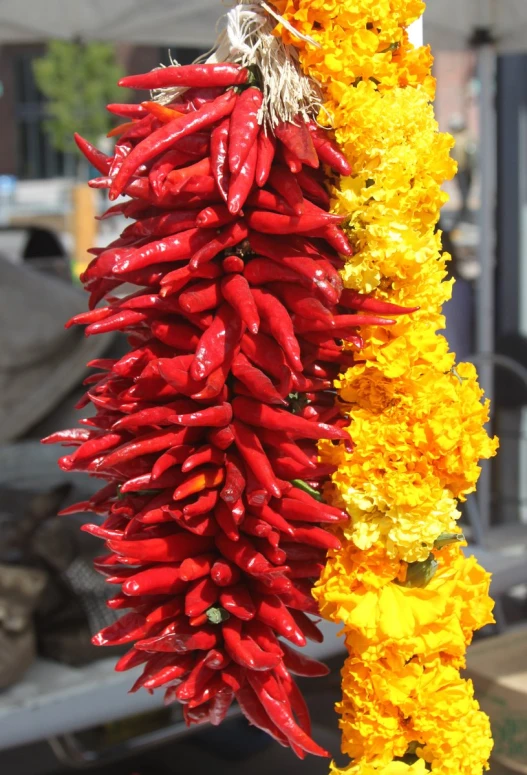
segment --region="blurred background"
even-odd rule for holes
[[[177,707],[163,708],[161,696],[126,693],[134,678],[112,672],[116,656],[90,646],[90,634],[113,621],[105,602],[111,593],[89,564],[99,548],[78,530],[82,517],[56,518],[57,511],[95,491],[88,477],[65,475],[56,467],[57,448],[42,446],[37,441],[51,431],[76,425],[74,406],[81,394],[87,360],[120,352],[121,342],[110,337],[84,340],[82,331],[64,331],[64,321],[86,307],[76,279],[88,259],[87,248],[111,242],[123,228],[120,219],[94,220],[106,207],[106,195],[85,185],[92,173],[76,151],[71,138],[74,129],[106,151],[113,142],[105,136],[118,123],[104,110],[107,102],[135,101],[138,95],[115,88],[120,75],[143,72],[169,60],[169,53],[184,65],[212,46],[216,21],[226,9],[219,0],[152,0],[143,4],[128,0],[0,0],[0,771],[6,775],[43,775],[80,770],[117,775],[203,772],[212,768],[218,773],[303,772],[309,775],[327,772],[326,761],[299,762],[235,715],[219,730],[185,731]],[[423,39],[434,46],[437,87],[436,111],[440,129],[454,134],[459,175],[445,187],[450,197],[441,217],[445,248],[452,256],[450,271],[456,282],[453,298],[446,307],[446,333],[459,360],[474,360],[487,394],[493,399],[492,431],[501,437],[501,455],[484,468],[479,493],[465,504],[463,521],[470,548],[492,572],[497,624],[479,635],[468,664],[481,701],[493,721],[496,745],[491,775],[527,771],[527,660],[524,637],[527,614],[527,6],[526,0],[428,0]],[[329,678],[306,687],[316,729],[314,737],[338,757],[339,737],[333,706],[338,697],[342,649],[331,627],[325,645],[312,652],[327,658],[334,669]]]

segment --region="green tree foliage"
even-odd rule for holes
[[[34,61],[34,71],[37,85],[48,100],[48,119],[45,125],[55,149],[66,152],[74,151],[73,132],[78,132],[91,142],[96,143],[113,125],[112,116],[104,109],[107,103],[126,100],[126,93],[117,87],[117,81],[124,74],[116,59],[114,47],[110,44],[92,42],[87,44],[56,40],[49,43],[46,55]]]

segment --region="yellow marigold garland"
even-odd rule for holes
[[[353,174],[334,185],[334,210],[347,216],[348,233],[356,251],[343,270],[344,286],[420,311],[401,318],[392,329],[362,330],[366,345],[360,361],[336,382],[356,446],[352,454],[327,442],[321,445],[321,457],[338,465],[329,496],[349,511],[350,522],[341,529],[343,549],[331,553],[315,593],[324,616],[343,624],[349,656],[343,669],[343,698],[339,706],[344,750],[354,761],[343,771],[332,765],[334,775],[476,775],[486,768],[492,744],[488,722],[473,697],[472,685],[459,676],[474,631],[492,621],[488,574],[449,539],[457,533],[458,502],[474,491],[479,474],[478,460],[494,455],[498,444],[483,429],[489,415],[472,364],[456,364],[440,331],[445,327],[441,309],[452,293],[435,228],[445,197],[440,185],[455,174],[455,166],[449,155],[453,139],[438,132],[431,103],[435,89],[429,48],[413,49],[405,29],[424,12],[422,0],[275,0],[274,6],[294,28],[314,39],[320,46],[301,42],[284,28],[278,28],[285,41],[298,47],[303,70],[322,85],[325,102],[319,121],[333,124],[337,139],[352,165]]]

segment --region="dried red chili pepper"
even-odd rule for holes
[[[239,173],[256,143],[259,132],[258,116],[263,102],[263,95],[261,91],[253,86],[239,93],[230,120],[229,153],[229,168],[232,175]]]
[[[119,80],[118,85],[127,88],[143,90],[151,90],[178,86],[191,87],[227,87],[247,83],[248,71],[238,65],[221,63],[219,64],[206,64],[179,66],[172,66],[156,69],[148,73],[123,77]]]

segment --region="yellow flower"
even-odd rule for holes
[[[427,775],[428,771],[424,760],[419,759],[413,764],[407,764],[402,761],[395,761],[379,767],[366,763],[356,763],[344,768],[338,768],[333,761],[331,768],[331,775]]]
[[[490,576],[481,568],[473,557],[465,558],[458,544],[450,546],[434,553],[439,566],[431,581],[423,588],[408,587],[398,583],[404,575],[405,564],[400,561],[388,560],[380,544],[368,551],[361,551],[350,542],[344,544],[343,550],[331,553],[314,593],[324,617],[343,624],[348,650],[367,662],[397,654],[406,660],[418,655],[440,654],[443,659],[458,667],[463,667],[466,647],[471,642],[473,631],[493,622],[492,611],[493,604],[488,595]]]
[[[416,659],[407,662],[397,657],[368,664],[351,656],[346,661],[343,670],[343,700],[337,706],[344,735],[344,751],[353,758],[366,761],[378,766],[387,766],[396,758],[403,758],[410,750],[430,764],[433,775],[481,775],[492,748],[488,718],[480,711],[478,703],[474,700],[472,682],[463,680],[455,668],[436,659],[421,662]]]
[[[318,121],[331,128],[352,169],[351,176],[333,182],[332,210],[345,216],[345,227],[354,252],[341,271],[344,286],[417,311],[398,317],[393,326],[361,328],[364,344],[353,365],[335,382],[355,446],[353,451],[322,441],[319,456],[337,469],[325,491],[326,498],[348,512],[350,520],[336,529],[343,548],[331,552],[314,593],[324,617],[343,623],[349,657],[343,671],[343,699],[337,708],[342,717],[343,750],[356,760],[345,770],[332,765],[333,775],[421,775],[430,769],[434,775],[479,775],[491,750],[488,723],[473,698],[471,685],[458,676],[474,631],[492,621],[489,578],[473,558],[465,559],[458,545],[435,550],[440,535],[457,531],[458,502],[474,491],[479,474],[479,460],[491,457],[498,446],[483,429],[489,417],[473,365],[457,365],[442,332],[446,324],[441,309],[452,293],[437,227],[440,209],[447,199],[441,185],[456,173],[450,154],[452,137],[439,133],[432,106],[435,89],[429,48],[413,49],[405,29],[424,11],[422,0],[275,0],[274,4],[290,25],[316,42],[303,42],[280,24],[275,31],[298,49],[301,68],[322,86],[324,101]],[[420,587],[406,585],[409,564],[432,560],[438,563],[435,575]]]

